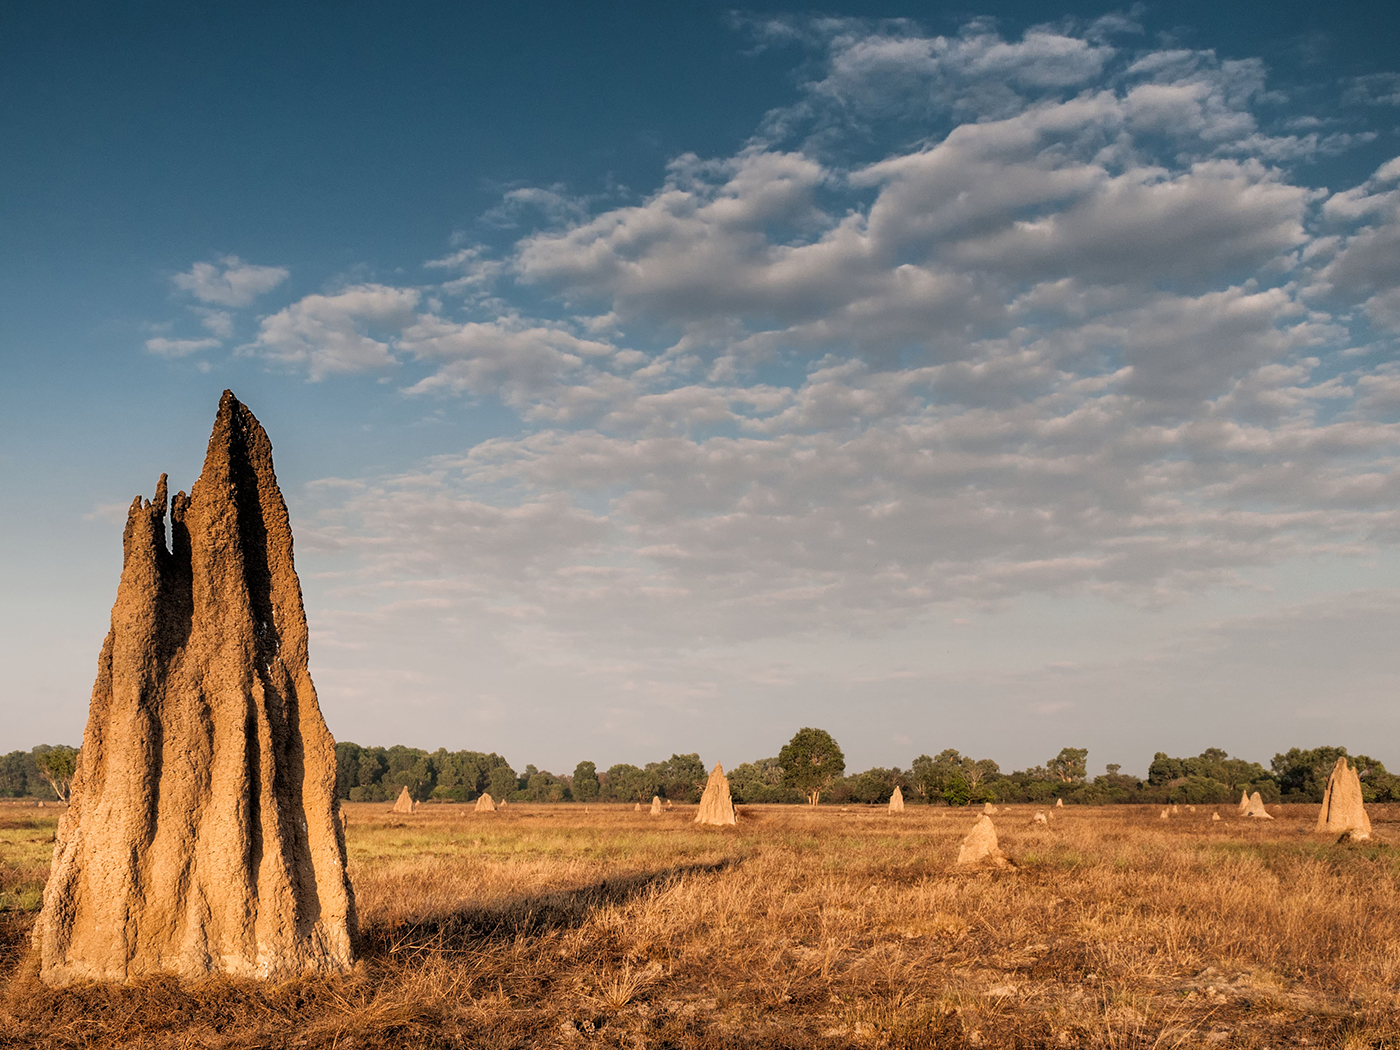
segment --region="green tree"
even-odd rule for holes
[[[430,758],[437,785],[432,790],[433,797],[463,802],[476,798],[488,788],[491,770],[501,765],[509,765],[498,754],[464,750],[450,752],[440,747]]]
[[[697,753],[683,755],[673,754],[668,761],[657,763],[648,763],[644,770],[653,780],[656,786],[654,793],[674,801],[687,802],[698,802],[708,778],[708,772]]]
[[[993,798],[995,793],[991,785],[1000,775],[999,765],[991,759],[975,760],[969,757],[963,757],[961,764],[961,776],[967,787],[970,801],[980,801]]]
[[[1282,797],[1289,801],[1320,801],[1325,791],[1327,781],[1338,758],[1345,757],[1349,765],[1356,770],[1361,781],[1363,797],[1368,802],[1394,797],[1395,778],[1387,772],[1381,762],[1364,755],[1349,756],[1345,747],[1325,746],[1312,749],[1293,748],[1282,754],[1276,754],[1271,763]]]
[[[793,788],[785,787],[783,783],[783,770],[777,758],[773,757],[739,765],[730,770],[728,774],[732,798],[737,803],[785,803],[802,800],[802,795]]]
[[[1075,783],[1084,781],[1087,776],[1087,749],[1070,748],[1066,747],[1061,750],[1057,756],[1046,763],[1046,769],[1054,779],[1062,783]]]
[[[930,802],[941,796],[941,788],[939,782],[939,770],[937,760],[926,754],[921,754],[912,761],[909,774],[914,793],[920,797]]]
[[[1288,752],[1274,755],[1271,765],[1283,799],[1290,801],[1320,802],[1324,793],[1327,779],[1338,758],[1347,756],[1346,747],[1324,746],[1312,749],[1291,748]]]
[[[1131,802],[1137,800],[1143,784],[1138,778],[1121,774],[1121,763],[1108,763],[1105,774],[1094,778],[1092,784],[1074,793],[1076,800],[1086,804],[1102,804]]]
[[[1181,760],[1182,776],[1206,778],[1235,787],[1241,787],[1273,779],[1259,763],[1230,757],[1225,750],[1217,748],[1207,748],[1198,756]]]
[[[951,806],[967,806],[971,800],[971,794],[965,779],[959,771],[944,781],[944,786],[941,794],[945,802]]]
[[[1364,755],[1349,756],[1349,762],[1357,769],[1361,782],[1364,801],[1395,801],[1400,798],[1400,778],[1388,772],[1380,761]]]
[[[436,782],[435,770],[430,754],[424,750],[400,745],[396,745],[386,750],[387,769],[380,779],[386,795],[395,796],[405,786],[413,798],[420,801],[430,796]]]
[[[359,764],[354,785],[350,788],[349,797],[351,801],[383,801],[388,796],[381,782],[388,767],[386,752],[383,747],[361,747],[359,755]]]
[[[499,802],[506,799],[517,790],[518,780],[515,772],[509,765],[503,764],[494,768],[490,772],[488,782],[488,789],[494,800]]]
[[[16,750],[0,757],[0,796],[11,797],[21,797],[27,793],[27,761],[29,757],[25,752]]]
[[[560,779],[547,771],[537,771],[529,776],[524,789],[528,800],[532,802],[547,802],[552,803],[564,801],[566,788]]]
[[[1222,804],[1234,801],[1238,798],[1233,786],[1209,777],[1189,774],[1172,786],[1168,797],[1169,801],[1179,804]]]
[[[71,783],[76,771],[78,750],[64,745],[36,748],[34,757],[41,777],[48,783],[60,801],[68,802]]]
[[[804,726],[781,750],[778,759],[784,771],[784,783],[802,792],[812,806],[817,804],[823,791],[844,774],[844,755],[836,741],[824,730]]]
[[[1250,791],[1259,790],[1265,801],[1272,801],[1278,796],[1274,778],[1258,763],[1230,757],[1224,749],[1211,747],[1194,757],[1177,758],[1158,751],[1150,765],[1146,792],[1142,794],[1142,800],[1190,803],[1234,801],[1242,790]]]
[[[342,799],[349,799],[351,790],[358,784],[359,763],[363,749],[356,743],[345,741],[340,741],[335,743],[336,771],[336,786],[337,796]]]
[[[969,757],[962,756],[958,750],[950,748],[942,751],[935,757],[920,755],[912,764],[909,776],[911,784],[916,794],[931,801],[938,799],[949,801],[949,794],[955,780],[959,783],[951,796],[956,799],[962,799],[964,803],[950,802],[950,804],[964,804],[968,797],[968,773],[970,769],[973,777],[980,785],[982,780],[989,778],[997,768],[996,763],[985,760],[991,766],[978,769],[979,763]]]
[[[575,801],[590,802],[597,800],[600,794],[600,783],[596,770],[595,762],[583,761],[577,765],[573,775],[572,791]]]
[[[861,803],[872,804],[888,802],[897,784],[902,789],[909,786],[904,774],[897,768],[875,767],[847,778],[851,801]]]
[[[1148,773],[1148,783],[1155,786],[1166,785],[1171,781],[1185,776],[1184,764],[1182,760],[1172,758],[1164,752],[1157,752],[1149,766]]]
[[[659,782],[654,771],[645,770],[631,764],[621,763],[610,767],[606,774],[601,796],[608,800],[623,802],[648,802],[659,789]]]

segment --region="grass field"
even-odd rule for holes
[[[1059,809],[1048,827],[1032,825],[1033,807],[1016,807],[993,818],[1015,869],[965,872],[951,863],[976,811],[915,807],[898,816],[873,808],[744,807],[735,829],[697,829],[686,806],[656,817],[621,806],[512,805],[493,815],[444,804],[397,817],[383,804],[348,804],[349,845],[364,942],[353,974],[272,986],[218,980],[183,986],[168,979],[52,992],[36,982],[26,939],[46,869],[57,812],[0,806],[0,1046],[9,1047],[962,1047],[1400,1047],[1400,851],[1400,808],[1372,806],[1376,840],[1340,846],[1309,834],[1316,806],[1271,807],[1280,819],[1255,825],[1202,806],[1163,822],[1156,807]]]

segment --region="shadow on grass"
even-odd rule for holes
[[[398,959],[421,954],[448,955],[465,953],[492,943],[511,942],[520,938],[576,928],[584,924],[592,913],[603,907],[623,904],[639,896],[665,888],[689,876],[721,873],[740,866],[742,858],[730,857],[715,862],[687,864],[608,878],[587,886],[507,899],[500,903],[459,909],[442,915],[385,923],[368,923],[361,929],[357,955],[369,959]]]
[[[278,983],[218,976],[192,981],[161,975],[139,978],[128,984],[80,984],[53,990],[39,984],[32,957],[0,983],[0,1049],[87,1050],[119,1046],[184,1047],[396,1047],[477,1046],[460,1028],[444,1029],[450,1017],[449,999],[461,1007],[461,990],[438,967],[417,965],[510,944],[515,939],[579,927],[595,912],[670,886],[689,876],[719,873],[741,864],[739,857],[711,863],[689,864],[613,877],[582,887],[519,897],[394,924],[367,924],[357,952],[361,961],[350,974],[306,976]],[[536,1046],[536,1022],[497,1010],[489,1045]],[[27,942],[29,920],[0,925],[6,948],[15,953]],[[531,1030],[509,1037],[512,1025]],[[451,994],[434,981],[449,982]]]

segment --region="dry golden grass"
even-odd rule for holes
[[[0,1046],[49,1047],[844,1047],[1397,1047],[1400,1043],[1400,857],[1400,810],[1372,807],[1378,842],[1340,846],[1308,835],[1316,807],[1282,807],[1280,820],[1255,825],[1205,807],[1161,821],[1158,806],[1059,809],[1048,827],[1031,824],[1033,807],[1014,807],[994,818],[1015,870],[959,872],[950,862],[977,812],[917,807],[895,816],[875,808],[743,807],[737,828],[696,828],[688,806],[657,817],[625,807],[512,805],[495,814],[475,814],[469,806],[428,806],[411,816],[391,815],[386,804],[347,805],[352,868],[362,919],[361,961],[351,975],[268,986],[245,982],[149,980],[124,988],[44,989],[22,949],[31,912],[5,912]],[[54,824],[42,811],[0,810],[1,835],[42,841]],[[26,852],[1,872],[0,893],[43,877],[42,860]]]

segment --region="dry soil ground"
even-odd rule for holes
[[[384,804],[347,805],[350,848],[364,941],[354,974],[273,986],[218,980],[189,985],[158,978],[123,988],[46,989],[35,980],[25,949],[57,815],[52,809],[0,808],[0,1047],[846,1047],[1400,1047],[1400,847],[1400,808],[1372,807],[1376,841],[1341,846],[1308,834],[1317,807],[1275,807],[1275,822],[1249,823],[1203,806],[1162,821],[1157,807],[1066,808],[1047,827],[1031,824],[1032,808],[1017,807],[994,818],[1014,870],[965,872],[952,867],[958,842],[977,812],[913,806],[898,817],[873,808],[745,807],[735,829],[696,828],[688,806],[655,817],[620,806],[510,806],[493,815],[445,804],[398,817]]]

